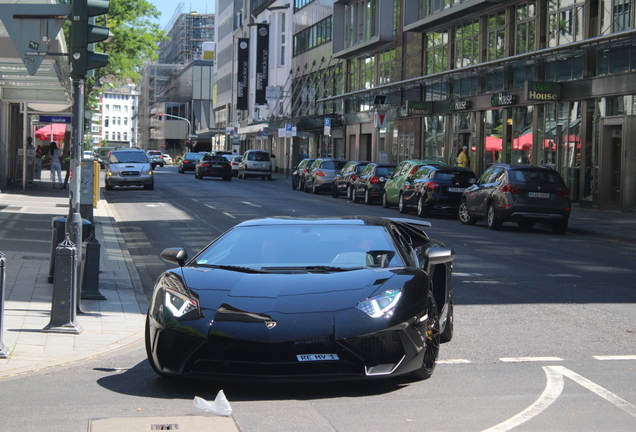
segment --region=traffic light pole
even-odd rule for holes
[[[71,152],[69,184],[69,213],[66,224],[66,231],[71,241],[76,247],[78,259],[76,261],[74,283],[76,286],[71,287],[75,304],[79,304],[79,290],[80,270],[82,243],[82,220],[80,212],[81,166],[82,143],[83,139],[84,107],[84,79],[73,78],[72,82],[73,92],[73,110],[72,123]]]

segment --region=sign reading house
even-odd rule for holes
[[[552,82],[526,81],[526,101],[551,102],[555,102],[561,99],[561,90],[560,83]]]
[[[406,101],[406,116],[427,116],[433,114],[433,105],[431,102],[419,101]]]
[[[465,100],[451,100],[449,103],[449,110],[452,111],[459,111],[468,110],[472,108],[472,106],[471,101]]]
[[[491,106],[502,106],[513,105],[516,103],[516,99],[514,95],[505,93],[496,93],[491,96]]]

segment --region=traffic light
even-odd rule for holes
[[[105,0],[73,0],[71,15],[71,51],[70,49],[71,76],[76,79],[80,79],[84,78],[89,70],[95,69],[104,66],[108,64],[108,54],[94,52],[94,43],[108,39],[110,35],[108,27],[95,25],[96,17],[107,13],[109,9],[109,1]]]
[[[162,113],[158,113],[158,120],[161,121],[162,121],[162,117],[163,115]]]

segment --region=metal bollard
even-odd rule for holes
[[[41,330],[45,332],[79,334],[82,329],[76,322],[76,310],[78,301],[77,294],[77,282],[75,279],[76,270],[77,249],[68,236],[64,240],[56,249],[56,264],[51,311],[51,319],[48,325]]]
[[[86,300],[106,300],[106,297],[101,294],[98,287],[99,283],[100,245],[99,243],[95,238],[93,231],[90,236],[83,243],[82,248],[83,252],[82,256],[81,275],[81,299]]]
[[[4,325],[3,326],[4,317],[4,298],[5,276],[5,256],[0,251],[0,359],[4,359],[8,358],[8,353],[6,347],[3,342],[3,331]]]
[[[56,249],[59,244],[64,241],[64,237],[66,236],[66,224],[67,218],[57,216],[52,218],[51,227],[52,225],[52,237],[51,250],[50,263],[48,277],[48,283],[54,283],[55,259]],[[92,229],[92,223],[86,219],[82,219],[82,241],[86,240],[90,234]]]

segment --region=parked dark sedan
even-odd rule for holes
[[[351,194],[351,198],[353,202],[357,202],[362,198],[366,204],[372,204],[383,196],[385,182],[387,177],[392,173],[397,165],[391,164],[369,163],[360,174],[360,175],[353,185],[353,190]]]
[[[348,161],[343,159],[323,158],[319,158],[314,161],[305,177],[305,184],[304,191],[316,194],[327,191],[331,191],[331,186],[336,173],[343,168]]]
[[[161,274],[155,285],[146,323],[146,350],[151,367],[160,375],[206,376],[216,380],[327,380],[381,378],[409,374],[416,379],[426,379],[432,375],[438,357],[440,342],[450,341],[453,334],[452,250],[427,236],[423,230],[429,223],[415,220],[355,217],[293,218],[281,217],[247,221],[239,224],[219,237],[189,261],[184,249],[167,249],[162,252],[163,259],[180,267]]]
[[[570,191],[557,171],[548,168],[501,164],[494,164],[483,173],[476,184],[466,189],[463,193],[458,212],[459,219],[464,224],[474,224],[481,219],[486,219],[490,229],[499,230],[504,222],[515,222],[523,229],[529,229],[539,222],[550,223],[554,233],[563,234],[567,229],[571,208]]]
[[[292,174],[292,189],[304,190],[305,178],[309,170],[315,159],[305,158],[299,163],[295,169]]]
[[[351,199],[351,195],[353,190],[353,185],[364,168],[369,162],[367,161],[348,161],[341,170],[336,173],[332,183],[332,187],[331,191],[332,197],[337,198],[341,195],[346,195],[348,199]]]
[[[419,216],[424,216],[431,212],[442,212],[456,214],[464,190],[476,182],[476,176],[470,168],[436,165],[426,165],[419,168],[412,176],[408,177],[401,189],[398,206],[400,213],[406,213],[415,208]]]
[[[220,177],[227,181],[232,181],[232,168],[230,163],[227,158],[222,155],[204,155],[198,162],[195,167],[195,177],[198,179],[202,179],[207,176],[210,177]]]
[[[193,152],[189,152],[184,155],[179,164],[178,172],[183,173],[186,171],[195,171],[196,165],[201,158],[207,153],[202,152],[198,153]]]

